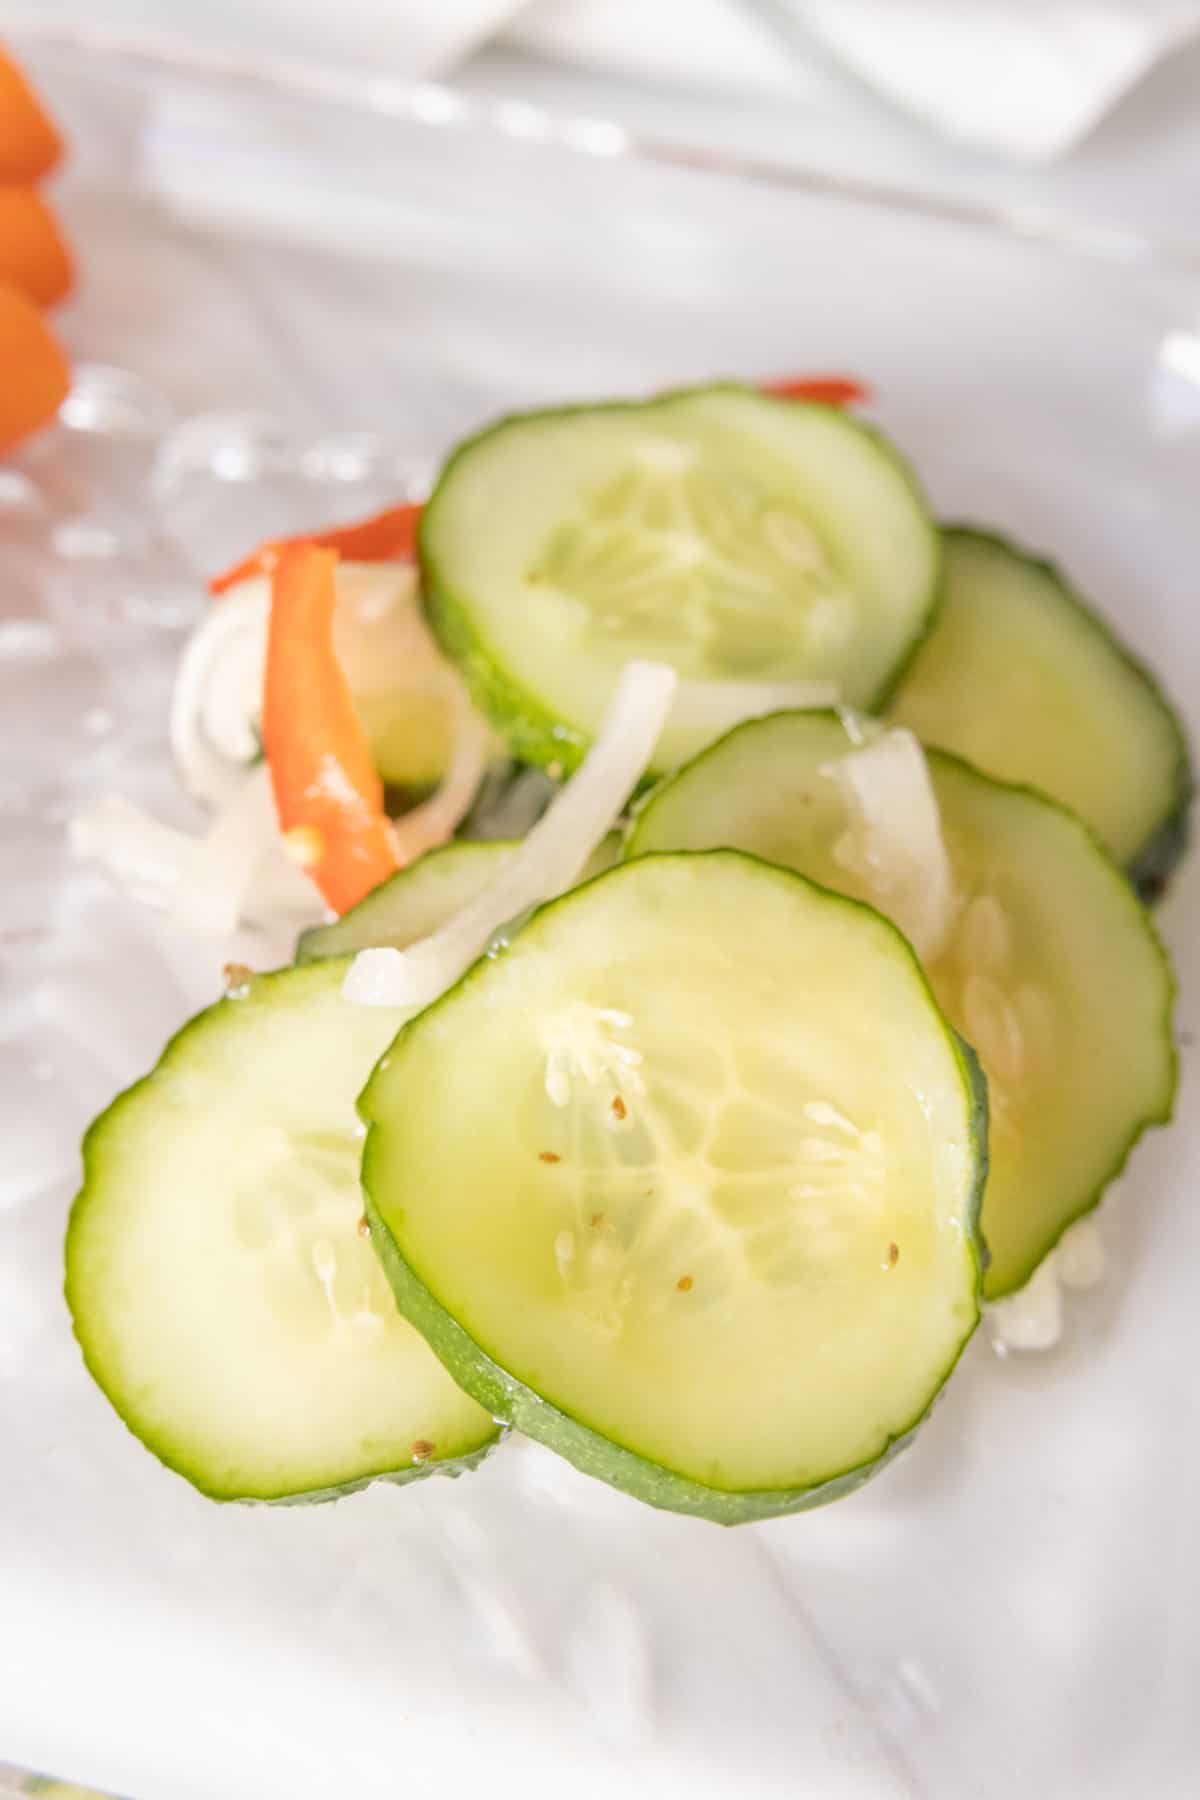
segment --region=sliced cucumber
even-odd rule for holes
[[[302,934],[297,945],[296,962],[304,963],[331,956],[345,956],[367,948],[390,946],[401,950],[428,935],[481,892],[517,847],[517,843],[501,840],[458,840],[427,853],[411,866],[397,872],[341,918],[329,925],[310,928]],[[586,880],[620,862],[623,848],[621,833],[613,831],[603,839],[586,866],[581,879]]]
[[[1181,722],[1148,672],[1050,566],[997,537],[957,528],[945,534],[946,595],[935,628],[915,658],[890,710],[894,719],[909,726],[927,742],[963,755],[990,775],[1035,786],[1073,809],[1100,837],[1114,857],[1143,885],[1161,884],[1184,847],[1191,780],[1186,742]]]
[[[382,779],[391,787],[420,790],[440,780],[449,764],[461,695],[458,677],[443,657],[422,615],[415,569],[407,564],[340,564],[337,575],[338,604],[335,616],[335,646]]]
[[[340,997],[346,964],[332,962],[248,978],[244,991],[202,1012],[169,1044],[154,1072],[120,1097],[92,1127],[84,1144],[85,1180],[70,1217],[66,1259],[66,1295],[87,1366],[131,1431],[160,1459],[214,1499],[321,1499],[384,1476],[397,1481],[469,1465],[496,1436],[492,1419],[458,1390],[421,1338],[399,1314],[360,1223],[363,1208],[358,1176],[361,1135],[354,1096],[407,1014],[353,1006]]]
[[[481,891],[516,847],[507,841],[455,841],[425,854],[416,862],[393,875],[334,923],[305,930],[298,942],[295,959],[301,964],[328,957],[344,957],[363,949],[382,946],[405,947],[430,934]]]
[[[657,1505],[730,1523],[800,1509],[835,1497],[862,1482],[921,1421],[978,1321],[979,1253],[975,1220],[984,1166],[986,1102],[975,1062],[943,1020],[907,944],[879,915],[747,856],[720,853],[656,858],[613,870],[540,910],[506,949],[477,963],[451,992],[414,1020],[379,1064],[359,1104],[369,1129],[362,1168],[373,1238],[404,1312],[421,1330],[457,1380],[487,1408],[604,1480]]]
[[[1070,1222],[1094,1206],[1143,1130],[1170,1115],[1176,1077],[1172,1032],[1173,981],[1164,951],[1142,905],[1090,833],[1072,815],[1035,792],[995,782],[947,753],[927,753],[958,901],[953,934],[928,973],[947,1015],[978,1052],[988,1077],[993,1127],[982,1225],[991,1255],[984,1291],[994,1298],[1021,1286]],[[869,890],[837,854],[848,823],[841,787],[830,771],[854,742],[836,713],[792,713],[742,725],[651,794],[634,823],[627,854],[733,844],[859,897]]]
[[[674,393],[649,402],[573,408],[512,417],[469,441],[451,458],[422,517],[420,549],[429,618],[477,702],[522,760],[572,769],[585,751],[622,665],[637,656],[671,662],[686,680],[657,754],[657,767],[669,768],[711,739],[703,706],[689,707],[687,681],[832,681],[845,701],[873,704],[888,690],[929,622],[938,592],[940,545],[914,477],[895,451],[865,424],[829,407],[771,399],[744,387],[723,386]]]

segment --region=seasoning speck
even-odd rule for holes
[[[681,1292],[689,1292],[693,1286],[693,1278],[689,1275],[685,1275],[677,1281],[677,1289]]]
[[[888,1267],[894,1267],[898,1263],[900,1252],[898,1244],[891,1242],[888,1247]]]
[[[371,1229],[368,1221],[364,1214],[359,1220],[357,1226],[357,1232],[359,1237],[363,1239],[369,1239],[371,1234]]]
[[[223,979],[226,995],[232,998],[243,998],[248,992],[253,973],[249,966],[242,963],[230,962],[223,966]]]
[[[546,1164],[556,1164],[560,1163],[562,1159],[559,1154],[548,1150],[544,1150],[538,1153],[539,1160]]]
[[[411,1451],[412,1460],[417,1463],[427,1462],[434,1454],[435,1446],[431,1441],[420,1439],[413,1443]]]
[[[590,1224],[593,1228],[598,1228],[604,1225],[606,1221],[604,1212],[596,1212],[591,1215]]]
[[[627,1116],[627,1106],[623,1099],[620,1095],[616,1095],[611,1104],[611,1110],[616,1118],[623,1121]]]
[[[282,833],[280,840],[286,855],[297,866],[303,869],[312,868],[321,861],[325,853],[325,845],[321,832],[314,826],[301,824]]]

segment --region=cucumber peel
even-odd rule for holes
[[[556,1449],[582,1469],[652,1504],[730,1524],[805,1509],[847,1493],[884,1465],[924,1419],[978,1321],[982,1258],[977,1215],[986,1165],[986,1090],[973,1055],[946,1024],[906,942],[876,913],[748,856],[659,856],[616,869],[540,909],[506,948],[483,959],[407,1028],[377,1066],[358,1104],[368,1128],[362,1171],[373,1241],[400,1305],[462,1387],[493,1415]],[[847,979],[875,997],[876,1017],[823,1004]],[[472,1091],[471,1130],[461,1130],[456,1091]]]
[[[398,871],[332,924],[310,928],[301,934],[296,949],[296,961],[301,964],[332,957],[345,957],[364,949],[387,946],[402,949],[433,932],[485,887],[517,846],[505,840],[475,841],[457,840],[430,851],[409,866]]]
[[[1144,1131],[1171,1116],[1178,1071],[1171,1021],[1176,988],[1168,959],[1148,912],[1086,825],[1040,792],[993,780],[958,757],[930,749],[927,757],[960,904],[956,931],[928,974],[947,1016],[978,1053],[989,1079],[992,1106],[991,1167],[982,1222],[991,1255],[984,1292],[992,1300],[1020,1288],[1070,1224],[1094,1207]],[[742,725],[650,793],[631,826],[626,855],[728,844],[763,856],[841,891],[866,896],[867,889],[838,853],[847,818],[833,767],[855,747],[840,716],[828,713],[784,714]]]
[[[193,1019],[171,1040],[154,1070],[115,1101],[84,1138],[84,1183],[72,1207],[66,1244],[66,1298],[86,1366],[132,1433],[165,1464],[213,1499],[276,1502],[332,1499],[381,1478],[398,1483],[474,1467],[497,1437],[495,1423],[455,1387],[417,1333],[399,1317],[363,1231],[355,1094],[406,1014],[354,1007],[340,997],[347,963],[330,961],[259,976]]]
[[[673,392],[649,401],[563,408],[506,418],[461,445],[447,462],[421,520],[419,547],[425,604],[435,634],[463,676],[474,701],[520,760],[569,772],[582,760],[619,667],[634,657],[669,662],[687,682],[832,681],[847,703],[880,704],[930,623],[940,592],[940,540],[910,469],[877,431],[835,408],[771,399],[752,389],[729,385]],[[712,734],[688,712],[685,691],[658,748],[655,766],[660,771],[694,753]]]
[[[891,707],[891,719],[914,730],[925,742],[964,756],[987,774],[1039,789],[1079,814],[1148,898],[1160,890],[1186,846],[1193,780],[1183,723],[1151,673],[1051,563],[1028,554],[999,535],[958,526],[945,531],[945,595],[937,623],[911,665]]]

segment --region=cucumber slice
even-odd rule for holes
[[[480,1457],[497,1434],[491,1418],[458,1390],[418,1334],[398,1315],[370,1245],[360,1234],[359,1127],[354,1108],[355,1093],[408,1014],[356,1007],[340,998],[346,963],[326,963],[249,978],[241,995],[224,999],[185,1025],[149,1076],[122,1095],[90,1129],[84,1144],[84,1184],[71,1212],[66,1254],[66,1297],[87,1367],[132,1432],[165,1464],[216,1500],[328,1499],[381,1476],[399,1482],[439,1470],[457,1472]]]
[[[1048,563],[1032,558],[998,537],[962,528],[945,533],[945,600],[934,629],[912,663],[890,713],[930,743],[961,754],[990,775],[1034,786],[1070,807],[1098,834],[1116,860],[1147,888],[1162,883],[1185,846],[1191,779],[1186,741],[1180,720],[1151,676]]]
[[[430,621],[479,705],[521,760],[571,769],[581,760],[622,666],[635,656],[671,663],[684,683],[657,753],[656,768],[669,768],[712,739],[701,700],[713,681],[833,681],[843,701],[878,703],[929,624],[939,585],[940,542],[914,478],[893,448],[862,422],[830,407],[771,399],[746,388],[723,386],[672,393],[649,402],[571,408],[510,417],[463,445],[449,461],[422,518],[420,552]]]
[[[479,894],[519,845],[505,840],[458,840],[427,853],[411,866],[397,872],[333,924],[307,929],[298,940],[296,962],[303,963],[331,956],[348,956],[366,948],[391,947],[402,949],[427,936]],[[620,862],[623,848],[622,835],[614,830],[603,839],[586,866],[581,880],[587,880]]]
[[[338,566],[335,646],[371,746],[372,755],[385,785],[417,791],[439,782],[448,767],[461,700],[459,678],[443,657],[422,615],[416,571],[412,566],[344,563]]]
[[[305,963],[328,957],[345,957],[367,948],[390,946],[401,949],[430,934],[483,890],[516,847],[512,842],[500,841],[455,841],[429,852],[381,884],[333,924],[306,929],[297,943],[296,962]]]
[[[928,760],[959,904],[952,936],[927,972],[946,1014],[978,1052],[989,1080],[992,1123],[983,1227],[991,1255],[984,1290],[992,1299],[1021,1287],[1070,1222],[1094,1206],[1144,1129],[1170,1116],[1176,1073],[1172,1033],[1173,981],[1165,953],[1143,906],[1086,828],[1062,808],[1031,790],[1000,784],[949,754],[930,751]],[[836,853],[848,822],[841,788],[829,770],[854,744],[838,715],[792,713],[741,726],[650,795],[634,823],[626,854],[730,845],[762,855],[841,891],[863,896],[867,890]]]
[[[749,857],[720,852],[622,865],[541,909],[503,952],[484,958],[405,1030],[377,1068],[359,1104],[369,1129],[362,1168],[373,1238],[404,1313],[419,1327],[456,1379],[486,1407],[596,1476],[656,1505],[732,1523],[800,1509],[838,1496],[864,1481],[920,1423],[977,1323],[980,1256],[975,1220],[985,1160],[986,1101],[974,1060],[944,1022],[906,942],[877,914]],[[471,1094],[470,1129],[463,1130],[463,1093]]]

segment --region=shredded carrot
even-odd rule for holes
[[[0,50],[0,182],[29,183],[41,179],[57,164],[62,152],[62,143],[59,133],[18,65]]]
[[[0,454],[53,419],[69,389],[70,379],[67,361],[39,311],[28,295],[9,282],[0,281]]]
[[[0,276],[20,288],[41,308],[51,307],[66,297],[73,284],[74,274],[72,260],[52,210],[35,190],[28,186],[0,186]]]
[[[283,842],[335,912],[345,913],[398,867],[390,825],[384,812],[382,784],[373,763],[367,738],[333,646],[337,551],[303,544],[281,548],[272,575],[263,712],[263,740]]]
[[[336,550],[344,559],[361,562],[390,561],[411,561],[415,557],[417,528],[422,508],[417,503],[403,503],[346,526],[328,528],[287,538],[266,541],[246,558],[208,583],[212,595],[220,595],[241,581],[274,571],[284,550],[292,546],[308,544]]]

